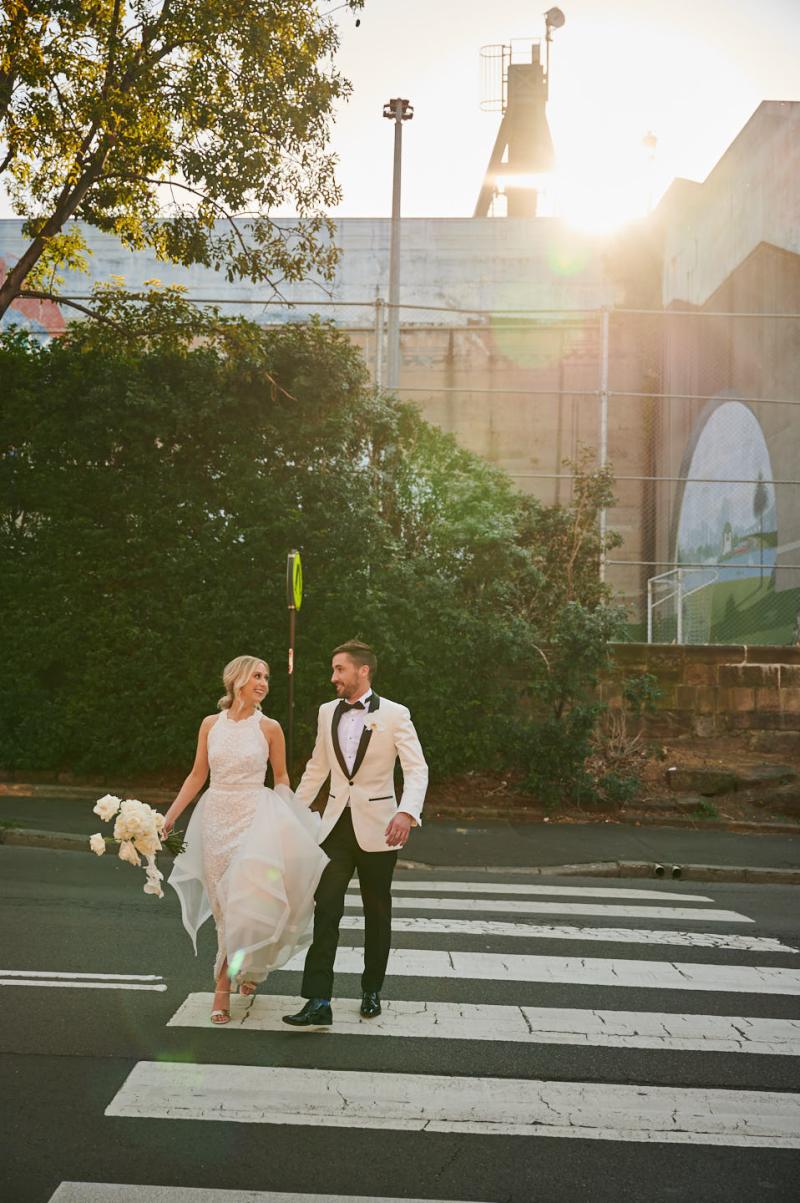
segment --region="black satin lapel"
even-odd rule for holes
[[[331,734],[333,745],[335,755],[343,773],[346,777],[350,777],[340,746],[338,738],[338,731],[341,713],[337,706],[334,711],[331,730]]]
[[[363,761],[373,732],[365,726],[361,736],[356,756],[351,775],[351,778],[355,776]],[[380,700],[379,696],[373,692],[370,698],[367,712],[372,713],[379,708]]]

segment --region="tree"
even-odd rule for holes
[[[24,223],[28,245],[0,287],[0,319],[17,296],[51,297],[59,268],[85,266],[86,243],[77,221],[114,235],[130,249],[152,248],[159,258],[186,265],[201,264],[223,270],[229,280],[246,278],[275,288],[315,271],[330,279],[337,259],[323,211],[340,197],[326,143],[334,104],[349,93],[349,85],[328,62],[339,43],[336,28],[312,0],[200,0],[7,0],[0,15],[0,177]],[[268,216],[281,204],[294,206],[298,221],[280,224]],[[350,9],[362,8],[363,0],[345,0]]]
[[[379,649],[378,687],[410,704],[436,776],[521,768],[540,796],[559,797],[581,785],[597,703],[591,692],[622,622],[597,574],[602,544],[596,516],[610,502],[610,473],[577,463],[571,505],[550,507],[516,492],[507,476],[424,421],[415,408],[375,394],[361,355],[341,331],[319,322],[262,328],[192,306],[177,289],[151,289],[133,299],[114,286],[98,289],[92,304],[102,321],[72,323],[64,337],[44,345],[16,330],[0,336],[0,561],[0,610],[13,639],[0,663],[0,762],[6,768],[179,775],[192,751],[196,724],[213,708],[221,665],[246,650],[274,661],[270,713],[285,718],[286,678],[280,667],[288,633],[283,573],[288,549],[300,548],[306,581],[295,660],[298,770],[313,738],[316,706],[329,692],[329,651],[347,637],[362,637]]]
[[[760,549],[760,575],[763,580],[763,565],[764,541],[763,517],[768,505],[769,499],[764,480],[763,472],[759,470],[753,497],[753,511],[755,518],[759,521],[760,535],[759,545]]]

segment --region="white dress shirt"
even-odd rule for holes
[[[341,715],[337,731],[339,746],[349,774],[352,772],[367,716],[367,709],[372,693],[371,687],[365,694],[355,700],[361,702],[363,709],[356,708]]]

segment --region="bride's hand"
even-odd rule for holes
[[[168,811],[166,815],[163,830],[163,834],[165,838],[168,837],[174,828],[175,820],[170,817],[170,812]]]

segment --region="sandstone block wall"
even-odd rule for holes
[[[645,719],[646,732],[654,737],[671,738],[686,736],[705,738],[740,732],[745,743],[755,751],[800,752],[800,646],[780,646],[619,644],[614,647],[614,669],[600,686],[601,695],[613,709],[623,707],[624,678],[647,672],[656,678],[661,694],[653,714]]]

